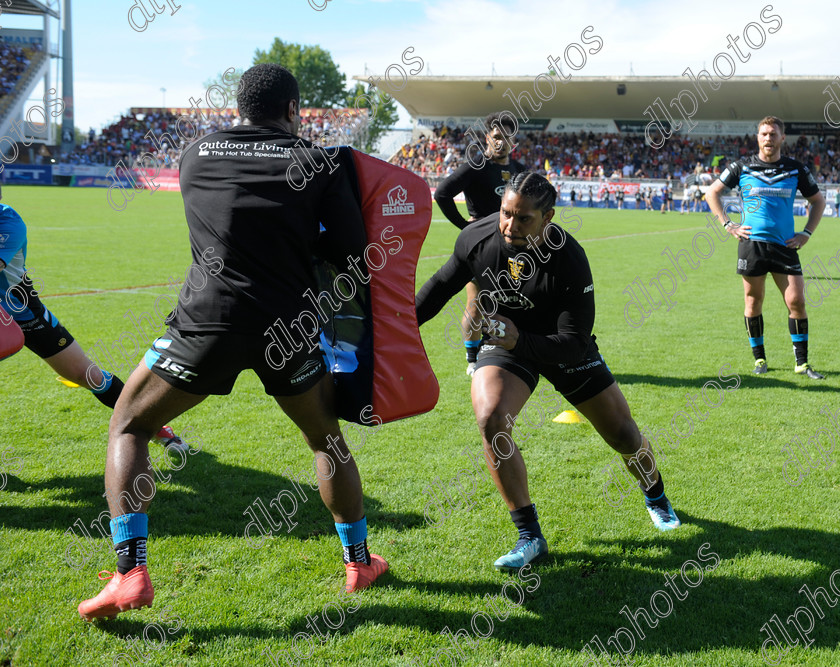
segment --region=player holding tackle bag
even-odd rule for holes
[[[382,422],[433,408],[438,388],[421,344],[413,308],[414,267],[431,218],[430,192],[422,180],[401,169],[384,165],[398,176],[374,173],[372,159],[350,151],[324,150],[296,137],[300,122],[298,84],[292,74],[277,64],[260,64],[243,73],[237,97],[242,125],[195,140],[182,155],[180,177],[193,260],[198,265],[208,247],[224,264],[198,288],[184,282],[175,314],[165,335],[154,342],[143,363],[131,375],[111,423],[105,482],[118,570],[99,595],[78,605],[84,619],[115,616],[121,611],[151,605],[154,594],[146,563],[150,494],[147,441],[158,425],[187,411],[212,394],[229,394],[241,370],[253,369],[277,404],[296,424],[314,455],[321,498],[333,517],[343,549],[348,593],[364,588],[389,569],[385,559],[369,552],[360,474],[338,426],[338,414],[363,423],[374,414]],[[370,408],[366,415],[354,411],[360,404]],[[313,254],[326,264],[315,269]]]

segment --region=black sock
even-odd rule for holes
[[[510,512],[511,518],[519,533],[519,539],[520,541],[543,537],[538,520],[535,503]]]
[[[474,341],[470,340],[464,342],[466,354],[466,358],[468,363],[475,363],[477,360],[477,355],[482,341]]]
[[[764,328],[763,315],[759,315],[754,317],[744,317],[750,342],[755,359],[766,359],[764,345]]]
[[[648,490],[642,489],[642,490],[645,497],[650,500],[655,500],[660,498],[664,493],[664,485],[662,476],[660,471],[659,474],[659,478]],[[640,486],[641,489],[641,483]]]
[[[808,355],[808,318],[799,319],[789,318],[788,322],[790,335],[792,340],[796,363],[798,366],[807,363]]]
[[[113,409],[124,386],[122,381],[116,376],[103,371],[106,382],[106,386],[101,392],[92,391],[93,395],[102,403],[109,408]]]
[[[362,542],[348,546],[343,546],[343,559],[344,563],[359,562],[370,565],[371,561],[370,553],[367,546],[366,540],[362,541]]]
[[[146,551],[147,538],[143,537],[136,537],[120,543],[115,546],[115,550],[118,556],[118,561],[117,568],[119,573],[124,575],[136,567],[147,564],[147,549]]]

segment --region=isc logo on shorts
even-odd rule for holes
[[[159,368],[166,371],[173,376],[186,382],[191,382],[193,378],[188,376],[196,376],[197,373],[187,370],[178,364],[172,363],[172,359],[167,357],[165,361],[159,364]]]
[[[747,268],[747,260],[743,259],[738,259],[737,269],[742,270],[746,270]]]

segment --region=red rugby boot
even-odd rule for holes
[[[148,573],[146,564],[134,568],[124,575],[117,572],[102,571],[98,575],[101,580],[111,579],[103,590],[95,597],[81,602],[78,607],[79,614],[85,620],[90,621],[96,618],[114,618],[118,613],[131,609],[138,609],[145,606],[152,606],[154,591]],[[103,577],[103,573],[109,575]]]
[[[365,588],[371,585],[380,575],[385,573],[389,569],[389,565],[381,556],[371,553],[371,565],[358,562],[345,563],[347,579],[345,590],[351,593]]]

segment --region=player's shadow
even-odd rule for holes
[[[538,588],[526,593],[520,607],[537,617],[512,616],[503,620],[488,607],[485,596],[499,596],[506,580],[527,586],[515,576],[493,575],[483,581],[470,583],[425,581],[421,584],[399,578],[399,561],[392,562],[392,569],[376,585],[441,597],[439,606],[433,602],[422,605],[364,602],[356,613],[347,615],[337,634],[346,635],[365,622],[385,623],[439,635],[446,626],[454,633],[463,628],[473,636],[472,621],[478,611],[491,615],[494,639],[519,646],[543,646],[577,652],[597,635],[604,645],[620,626],[633,630],[630,621],[619,612],[626,605],[632,613],[643,607],[657,626],[650,628],[641,615],[636,616],[645,640],[634,634],[634,654],[659,655],[707,651],[711,648],[737,648],[758,652],[768,636],[759,630],[776,613],[783,621],[799,606],[811,607],[799,590],[806,583],[811,591],[821,586],[831,594],[829,578],[833,570],[840,568],[840,536],[811,528],[777,527],[753,531],[718,521],[697,518],[681,510],[683,523],[703,529],[700,534],[680,539],[676,532],[665,543],[658,534],[649,539],[593,540],[600,552],[556,552],[532,570],[540,577]],[[757,575],[740,560],[758,554],[817,565],[812,574],[778,573],[792,568],[780,564],[772,574]],[[833,633],[840,611],[823,603],[824,620],[815,615],[814,646],[834,648],[837,644]],[[287,647],[298,632],[312,633],[305,615],[299,615],[274,636]],[[448,601],[454,594],[473,598],[468,611],[452,611]],[[240,632],[245,628],[209,627],[195,630],[209,641],[219,633]],[[671,612],[661,593],[654,601],[664,618],[651,611],[651,595],[661,590],[671,598]],[[693,587],[685,585],[679,570],[691,560],[704,569],[702,582],[693,564],[686,565],[686,575]],[[666,584],[665,574],[676,572],[677,595]],[[426,665],[433,656],[413,655],[410,645],[404,651]],[[440,636],[440,649],[450,647],[448,640]],[[322,609],[314,604],[310,614],[320,615]],[[799,635],[789,626],[785,626],[793,640]],[[262,639],[266,634],[260,630],[255,636]],[[517,598],[512,587],[508,595]]]
[[[614,376],[619,385],[642,384],[680,388],[689,388],[699,392],[705,383],[712,381],[719,385],[724,385],[717,376],[695,377],[696,378],[682,377],[661,376],[642,374],[623,374],[619,373]],[[739,375],[741,383],[739,388],[787,388],[815,392],[838,392],[837,388],[833,386],[815,382],[804,385],[792,380],[785,380],[766,375],[760,377],[747,373]],[[836,369],[830,368],[821,368],[820,370],[832,375],[836,373]],[[771,366],[770,373],[782,369],[773,369]]]
[[[558,550],[533,568],[527,579],[493,573],[481,581],[463,583],[455,581],[409,580],[401,576],[399,560],[393,560],[392,569],[378,580],[374,589],[355,594],[363,596],[359,608],[351,614],[343,600],[344,618],[334,632],[339,641],[365,624],[383,624],[416,630],[438,636],[432,653],[423,656],[409,640],[399,641],[392,647],[395,653],[431,665],[436,652],[444,656],[452,643],[440,633],[447,627],[453,634],[463,629],[474,639],[475,627],[486,633],[491,627],[476,613],[483,612],[492,620],[492,638],[511,645],[553,648],[577,653],[596,635],[616,659],[616,648],[606,644],[620,626],[627,628],[634,638],[633,654],[652,656],[686,654],[724,647],[759,652],[768,636],[759,630],[776,613],[783,623],[799,606],[811,607],[799,590],[806,583],[812,592],[821,587],[828,590],[831,571],[840,568],[840,536],[818,529],[786,527],[750,530],[719,521],[695,517],[683,510],[679,513],[685,525],[701,529],[699,534],[687,531],[634,539],[594,539],[591,544],[599,547],[597,555],[589,551],[562,552]],[[323,631],[323,605],[313,602],[310,612],[284,619],[283,630],[250,624],[199,623],[186,626],[192,640],[198,644],[215,642],[219,636],[242,635],[258,641],[275,640],[274,653],[291,652],[295,636],[301,632],[313,637],[316,647],[321,645],[310,623],[314,615]],[[823,620],[814,615],[813,646],[835,648],[836,638],[833,633],[840,610],[822,603]],[[779,563],[771,574],[757,575],[742,558],[758,555],[763,563],[771,557],[817,565],[812,574],[779,573],[796,569]],[[488,606],[487,597],[500,596],[505,582],[517,582],[524,593],[520,604],[498,605],[495,611]],[[139,621],[123,620],[102,627],[108,632],[120,636],[135,635],[144,628]],[[404,591],[425,597],[423,605],[395,601]],[[468,597],[467,610],[452,611],[452,596]],[[635,616],[644,640],[621,612],[624,607]],[[674,578],[676,592],[666,584],[666,573]],[[471,658],[471,648],[463,641],[461,645],[467,659]],[[798,636],[792,626],[785,625],[793,640]],[[511,586],[507,595],[516,601],[516,588]],[[649,627],[640,608],[656,623]],[[329,608],[334,623],[338,617],[335,606]],[[681,578],[680,569],[684,567],[690,586]],[[329,649],[341,654],[340,642]],[[624,634],[622,644],[626,649],[630,642]],[[517,609],[530,611],[524,619]],[[702,580],[694,563],[703,570]]]
[[[561,570],[545,574],[531,610],[540,614],[540,623],[569,629],[555,641],[547,641],[536,626],[531,633],[534,643],[578,651],[597,635],[604,644],[622,626],[633,632],[633,624],[621,610],[627,606],[629,614],[643,607],[657,625],[651,629],[641,615],[636,615],[644,640],[635,632],[635,653],[657,655],[706,651],[710,648],[738,648],[759,652],[767,636],[759,630],[775,613],[784,621],[799,606],[809,607],[806,596],[797,592],[806,584],[812,592],[818,587],[829,589],[829,576],[840,567],[840,535],[812,528],[776,527],[752,531],[719,521],[695,517],[681,509],[680,516],[685,525],[702,528],[700,534],[681,541],[678,531],[664,544],[659,535],[646,539],[594,539],[591,544],[600,546],[597,557],[586,551],[562,553],[554,557]],[[824,620],[815,616],[814,646],[836,648],[836,629],[840,608],[832,609],[823,603]],[[754,564],[741,562],[744,557],[758,555],[765,564],[774,556],[779,563],[767,574],[756,573]],[[513,643],[521,643],[518,620],[516,628],[501,623],[495,637]],[[661,590],[671,599],[672,609],[669,613],[666,598],[659,594],[654,602],[665,616],[659,619],[652,609],[651,596]],[[802,561],[812,573],[795,572],[789,561]],[[678,594],[667,585],[665,574],[674,571]],[[692,587],[685,584],[679,570],[684,567]],[[565,602],[562,606],[544,603],[554,597]],[[704,568],[703,580],[699,575],[690,560]],[[786,624],[787,631],[794,640],[799,635]],[[614,659],[618,655],[614,647],[610,649]]]
[[[150,511],[153,518],[150,526],[153,536],[210,535],[243,536],[246,526],[254,517],[245,513],[248,508],[274,536],[301,539],[335,532],[333,519],[321,501],[319,492],[300,479],[300,473],[309,473],[311,469],[299,470],[278,463],[278,468],[297,477],[295,482],[286,476],[218,462],[212,454],[202,451],[187,456],[182,469],[175,471],[160,463],[154,476],[156,485]],[[84,537],[76,522],[80,520],[94,539],[101,535],[90,526],[108,509],[104,496],[104,475],[58,476],[35,484],[11,475],[0,497],[3,508],[0,521],[4,527],[31,530],[59,530],[63,532],[75,525],[74,533]],[[370,496],[364,496],[365,510],[370,523],[386,524],[397,531],[422,527],[426,521],[421,514],[384,511],[382,502]],[[43,493],[48,499],[36,506],[17,505],[14,498],[19,494]],[[284,491],[281,503],[290,519],[285,522],[278,509],[269,503]],[[258,499],[280,529],[270,530],[268,520],[254,504]],[[133,510],[126,501],[122,508],[127,512]],[[176,465],[182,464],[174,455],[170,460]],[[258,538],[260,534],[253,528],[251,534]],[[149,486],[139,490],[148,495]],[[99,523],[107,528],[107,518]],[[292,498],[297,506],[293,511]],[[286,529],[296,523],[290,532]]]
[[[10,473],[6,473],[6,484],[0,491],[13,492],[21,493],[27,490],[28,485],[19,478]]]

